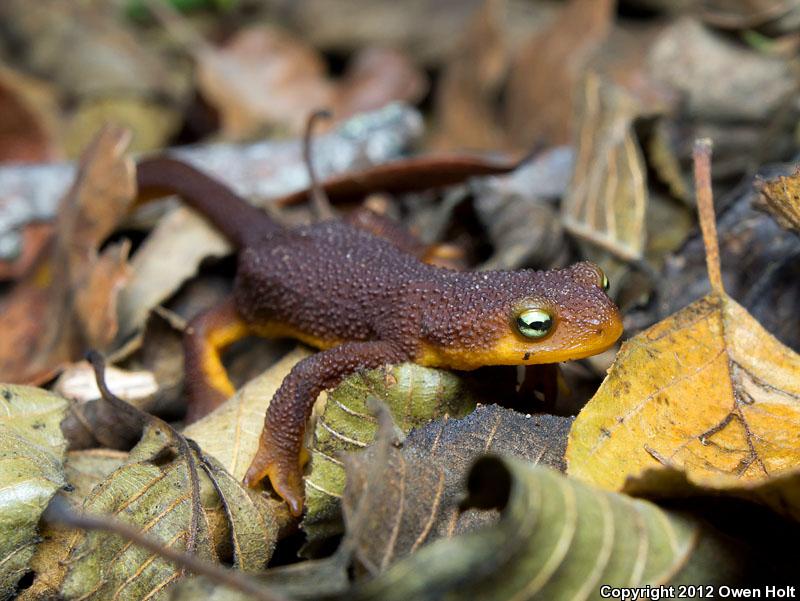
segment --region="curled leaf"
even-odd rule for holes
[[[356,585],[347,599],[370,600],[465,598],[480,600],[596,599],[601,585],[620,586],[656,585],[696,578],[704,583],[731,582],[744,563],[698,521],[681,513],[666,511],[649,502],[599,490],[548,470],[516,459],[487,457],[476,462],[469,475],[467,506],[501,509],[501,519],[493,526],[450,539],[437,541],[396,563],[378,577]]]
[[[496,521],[497,513],[486,511],[459,512],[459,504],[468,471],[477,458],[487,453],[516,457],[532,464],[547,465],[563,471],[563,455],[571,419],[552,415],[528,416],[494,405],[479,407],[463,419],[440,419],[411,432],[400,448],[385,440],[378,440],[366,451],[345,455],[347,482],[343,503],[348,539],[353,545],[354,558],[360,569],[374,576],[395,562],[437,539],[471,531]],[[359,530],[352,525],[366,520],[367,527]]]

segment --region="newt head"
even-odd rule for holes
[[[564,269],[547,271],[528,270],[462,273],[454,276],[455,281],[439,292],[438,302],[432,303],[423,322],[422,347],[418,362],[427,365],[469,370],[488,365],[528,365],[560,362],[588,357],[607,350],[618,340],[623,331],[622,320],[617,307],[607,295],[608,280],[602,271],[592,263],[581,262]]]

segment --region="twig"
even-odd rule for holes
[[[699,139],[695,141],[693,152],[696,199],[706,254],[706,261],[708,274],[712,290],[715,294],[722,295],[724,291],[721,268],[718,238],[716,228],[716,221],[713,202],[713,195],[711,181],[711,141],[707,139]]]
[[[200,481],[195,458],[185,437],[163,420],[144,412],[128,403],[111,392],[105,380],[105,360],[102,354],[91,349],[87,354],[87,359],[93,367],[98,388],[103,399],[119,411],[135,415],[143,423],[149,421],[157,421],[161,427],[170,432],[178,447],[178,454],[186,460],[191,496],[191,521],[186,544],[186,552],[192,554],[196,551],[197,537],[200,526],[200,514],[202,510],[200,495]]]
[[[313,112],[310,116],[307,121],[303,139],[303,155],[307,170],[310,183],[310,195],[317,220],[328,219],[332,219],[334,215],[329,198],[320,184],[317,178],[312,159],[312,139],[314,126],[321,119],[329,119],[333,116],[330,111],[324,109]]]
[[[157,555],[182,567],[185,571],[206,577],[213,581],[248,595],[260,601],[288,601],[285,597],[269,591],[261,584],[240,572],[224,568],[169,547],[165,547],[162,542],[121,521],[101,516],[86,514],[79,514],[71,510],[67,501],[57,495],[50,503],[42,516],[47,522],[87,530],[102,531],[116,534]]]

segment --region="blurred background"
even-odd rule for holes
[[[800,240],[759,209],[755,178],[790,174],[800,152],[800,0],[406,0],[38,0],[2,0],[0,11],[0,276],[6,285],[25,276],[74,172],[62,162],[77,158],[105,123],[123,124],[132,131],[131,151],[141,153],[174,146],[260,205],[307,184],[298,141],[310,112],[325,106],[335,117],[320,128],[316,162],[324,177],[410,155],[471,152],[504,162],[534,156],[511,175],[478,179],[442,191],[370,197],[369,207],[400,219],[426,243],[446,243],[457,266],[476,268],[554,268],[584,257],[598,262],[608,274],[629,336],[700,297],[707,289],[703,249],[697,234],[690,161],[693,140],[706,136],[714,141],[713,170],[726,290],[783,342],[800,350]],[[192,270],[144,301],[127,287],[121,292],[119,331],[109,349],[119,349],[128,334],[141,329],[151,308],[169,299],[169,309],[185,315],[180,294],[190,297]],[[144,280],[170,267],[135,258],[152,220],[125,225],[134,264]],[[169,249],[174,262],[196,266],[210,255],[225,255],[224,246],[198,256],[195,248],[211,243],[188,235],[183,249]],[[199,274],[225,280],[234,268],[224,262]],[[611,355],[588,361],[595,381],[609,364]],[[283,207],[283,218],[303,220],[303,209]]]

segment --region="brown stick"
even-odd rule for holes
[[[695,141],[693,152],[696,199],[699,217],[706,253],[707,270],[713,293],[721,295],[725,293],[723,284],[721,268],[719,247],[711,181],[711,141],[707,139],[699,139]]]
[[[312,159],[312,148],[313,130],[316,123],[321,119],[329,119],[333,116],[330,111],[323,109],[314,112],[310,115],[307,121],[303,139],[303,155],[307,170],[310,183],[309,190],[316,217],[318,220],[334,218],[334,214],[328,197],[317,178]]]
[[[242,573],[219,566],[169,547],[165,547],[162,542],[142,533],[137,529],[121,521],[101,516],[86,514],[79,514],[71,510],[67,501],[57,495],[48,506],[43,516],[46,521],[74,528],[107,532],[118,535],[179,566],[191,573],[204,576],[215,582],[246,594],[259,601],[288,601],[285,597],[269,591],[256,581]]]

